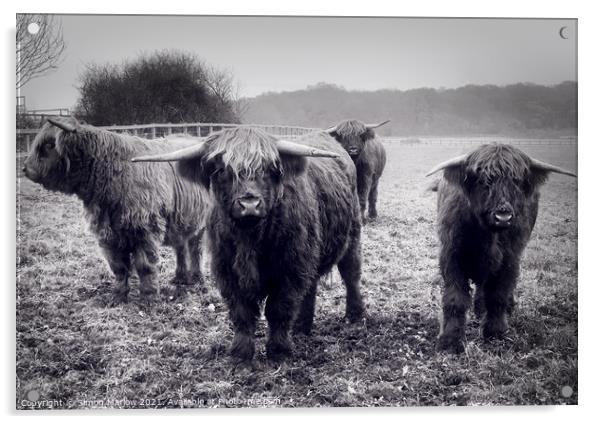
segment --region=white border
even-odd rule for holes
[[[1,68],[6,92],[2,108],[5,135],[2,145],[5,160],[0,197],[5,202],[0,236],[3,241],[1,260],[5,278],[2,285],[5,304],[2,331],[3,348],[1,352],[4,371],[0,391],[3,406],[2,411],[8,419],[15,418],[14,323],[15,218],[14,101],[14,36],[15,12],[73,13],[180,14],[295,15],[499,17],[578,18],[579,40],[579,229],[579,403],[577,407],[417,408],[346,409],[275,411],[197,411],[181,414],[175,419],[214,420],[224,421],[301,422],[323,418],[333,420],[366,421],[374,418],[385,421],[412,420],[446,422],[507,422],[522,418],[567,423],[589,418],[597,412],[600,375],[600,331],[597,327],[601,321],[599,315],[602,279],[598,270],[600,246],[600,216],[602,212],[599,183],[602,138],[599,134],[600,120],[600,80],[602,73],[600,66],[600,17],[593,2],[587,5],[573,1],[557,1],[535,2],[509,0],[489,3],[480,1],[428,1],[396,3],[378,0],[355,2],[348,1],[300,0],[292,2],[259,0],[245,1],[223,0],[193,5],[189,2],[173,0],[151,4],[146,2],[128,4],[117,0],[88,3],[77,1],[28,1],[2,6],[4,63],[8,65]],[[133,411],[85,412],[86,421],[103,422],[110,416],[120,420],[132,419]],[[70,413],[47,414],[27,414],[25,418],[64,422],[82,419]],[[138,411],[146,420],[161,421],[175,412]]]

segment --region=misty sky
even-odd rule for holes
[[[351,18],[182,17],[156,16],[64,15],[61,19],[67,46],[64,59],[56,72],[29,82],[18,94],[25,95],[28,109],[72,108],[78,97],[78,77],[89,63],[119,63],[145,52],[176,48],[196,53],[210,64],[231,70],[239,83],[242,95],[253,96],[268,91],[286,91],[300,89],[318,82],[336,83],[350,89],[374,90],[384,88],[408,89],[422,87],[453,88],[469,84],[493,84],[502,85],[520,82],[530,82],[549,85],[568,80],[576,80],[576,20],[562,20]],[[559,35],[559,28],[567,26],[564,40]]]

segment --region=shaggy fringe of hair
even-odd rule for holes
[[[374,131],[368,128],[361,122],[357,120],[345,120],[338,124],[335,130],[338,135],[344,138],[349,137],[357,136],[361,136],[362,134],[367,133],[369,139],[374,137]]]
[[[483,145],[468,155],[466,162],[468,169],[476,173],[483,179],[488,180],[501,177],[522,179],[529,173],[530,165],[530,160],[528,156],[518,149],[510,145],[493,143],[493,144]]]
[[[262,175],[270,166],[281,170],[280,156],[276,146],[276,138],[257,128],[251,127],[237,127],[239,128],[227,129],[207,139],[207,159],[211,159],[220,155],[224,165],[231,170],[237,179],[253,178]]]

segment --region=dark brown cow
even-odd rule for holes
[[[389,120],[376,124],[365,124],[357,120],[346,120],[325,131],[335,138],[346,150],[356,166],[358,195],[363,223],[366,223],[365,210],[368,203],[368,217],[374,220],[377,216],[376,205],[377,201],[379,180],[383,173],[386,162],[386,153],[383,144],[375,134],[374,129],[386,124]]]
[[[474,304],[475,313],[479,319],[484,312],[483,335],[486,340],[502,337],[508,328],[507,317],[514,305],[513,293],[517,282],[521,255],[529,239],[537,217],[540,187],[546,180],[549,173],[555,172],[572,176],[576,174],[531,158],[514,146],[502,144],[483,145],[470,153],[447,161],[435,167],[428,175],[443,170],[444,174],[438,186],[438,230],[441,246],[439,264],[444,283],[442,300],[443,306],[443,317],[438,343],[438,349],[458,353],[464,351],[466,313],[471,301],[469,279],[476,285]]]
[[[157,291],[155,282],[159,243],[164,242],[176,249],[177,263],[174,284],[202,283],[201,264],[201,241],[209,196],[206,190],[181,178],[169,164],[154,164],[134,165],[129,160],[137,155],[163,152],[197,144],[198,140],[185,139],[161,140],[145,140],[133,136],[117,134],[80,123],[73,118],[50,118],[37,134],[23,170],[28,178],[50,190],[76,195],[82,201],[91,228],[118,283],[114,291],[113,304],[126,301],[129,293],[128,281],[131,271],[135,268],[140,280],[140,294],[147,303]]]
[[[238,362],[249,363],[254,355],[254,335],[261,305],[265,298],[265,314],[270,328],[267,349],[268,358],[281,360],[292,351],[289,333],[295,320],[297,330],[309,333],[312,326],[317,286],[320,277],[326,275],[333,266],[337,265],[347,289],[347,318],[355,322],[362,316],[364,308],[359,288],[361,272],[360,232],[361,226],[353,163],[341,147],[330,137],[322,132],[304,136],[295,143],[279,140],[259,129],[242,127],[225,130],[209,137],[203,145],[168,154],[137,158],[141,161],[177,160],[181,175],[209,189],[216,200],[207,221],[213,271],[220,291],[228,306],[235,333],[231,353]]]

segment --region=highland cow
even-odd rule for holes
[[[365,124],[356,120],[346,120],[333,127],[325,130],[340,143],[352,159],[356,167],[357,179],[357,188],[363,224],[366,222],[365,211],[368,202],[368,217],[373,220],[378,216],[376,207],[378,192],[378,184],[386,163],[386,154],[383,144],[375,134],[374,129],[386,124],[389,120],[376,124]]]
[[[134,165],[129,160],[136,155],[163,152],[199,143],[191,139],[167,140],[144,140],[137,137],[117,134],[79,123],[75,118],[56,118],[48,119],[37,135],[23,170],[27,177],[47,189],[77,196],[82,201],[90,226],[117,281],[112,300],[113,305],[127,301],[129,290],[128,280],[131,269],[135,268],[140,281],[140,293],[143,301],[149,302],[157,290],[155,283],[158,245],[161,241],[175,249],[177,264],[173,283],[180,284],[202,283],[201,264],[201,242],[209,194],[201,187],[181,178],[170,164],[156,164]]]
[[[540,186],[546,181],[549,173],[554,172],[572,176],[577,175],[558,167],[533,159],[515,147],[503,144],[483,145],[468,154],[451,159],[436,166],[427,176],[443,169],[444,173],[438,187],[438,233],[441,244],[439,262],[443,282],[442,299],[443,309],[441,329],[438,339],[438,350],[460,353],[464,351],[466,312],[470,305],[471,299],[469,279],[475,284],[474,311],[479,320],[485,314],[482,326],[483,337],[486,341],[503,337],[508,329],[507,319],[514,306],[514,290],[517,283],[521,255],[528,241],[537,218]]]
[[[296,143],[279,140],[259,129],[242,127],[225,130],[209,137],[204,144],[168,154],[135,158],[141,161],[179,161],[178,170],[183,176],[208,188],[214,196],[214,204],[207,218],[208,239],[212,256],[212,269],[222,296],[227,304],[235,333],[230,352],[237,364],[249,365],[254,355],[254,334],[262,303],[265,299],[265,315],[269,325],[267,352],[269,358],[278,361],[291,353],[290,329],[309,334],[312,327],[318,281],[336,264],[347,289],[346,317],[355,322],[362,316],[364,308],[359,286],[361,273],[360,216],[353,163],[346,153],[332,138],[321,132],[304,136]]]

